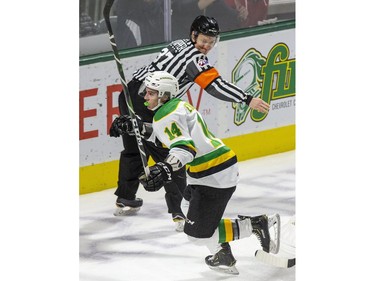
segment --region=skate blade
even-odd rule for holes
[[[209,266],[209,268],[215,271],[222,273],[234,275],[239,275],[239,272],[235,266],[236,265],[234,265],[230,267],[226,266],[219,266],[215,267]]]
[[[268,217],[268,227],[269,229],[273,228],[274,232],[274,238],[273,240],[271,236],[270,247],[269,253],[277,254],[279,252],[280,244],[280,218],[279,214],[276,214]]]
[[[117,208],[114,213],[114,216],[131,216],[137,214],[140,209],[140,207],[129,207],[127,206],[123,208]]]

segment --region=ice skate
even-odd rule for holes
[[[262,247],[264,252],[270,253],[277,254],[279,250],[280,244],[280,218],[279,214],[276,214],[268,217],[264,215],[252,217],[239,215],[238,217],[242,220],[243,219],[250,219],[252,227],[253,228],[252,233],[256,235]],[[270,231],[271,227],[274,230],[271,238]]]
[[[116,207],[117,207],[114,213],[115,216],[129,216],[134,215],[139,211],[141,206],[143,205],[143,201],[141,198],[137,198],[134,200],[129,200],[122,198],[118,197],[116,201]]]
[[[183,214],[179,213],[174,213],[173,215],[172,213],[172,218],[176,225],[175,230],[178,232],[183,232],[184,230],[185,216]]]
[[[229,243],[225,243],[221,244],[221,250],[219,251],[214,255],[210,255],[205,258],[206,265],[207,264],[210,268],[210,269],[224,273],[236,275],[240,274],[239,273],[236,267],[235,268],[236,261],[233,255],[232,254],[231,249]]]

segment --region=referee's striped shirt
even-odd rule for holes
[[[247,94],[241,89],[235,85],[223,79],[215,68],[209,64],[207,56],[200,52],[189,39],[172,41],[167,47],[161,50],[157,57],[150,65],[142,67],[133,74],[133,78],[143,82],[149,71],[150,72],[159,71],[166,71],[178,79],[180,89],[177,97],[180,98],[196,83],[208,93],[221,100],[232,102],[245,102],[249,104],[251,100],[251,96]]]

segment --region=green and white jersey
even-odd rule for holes
[[[200,113],[191,104],[176,98],[169,101],[165,104],[155,113],[153,121],[153,134],[152,138],[156,138],[167,147],[170,149],[169,155],[177,158],[183,165],[187,164],[188,184],[193,184],[204,185],[219,188],[226,188],[236,186],[238,182],[238,171],[237,158],[234,152],[208,130],[207,126]]]

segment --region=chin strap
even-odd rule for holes
[[[159,99],[158,105],[151,109],[149,110],[154,111],[155,111],[163,105],[163,104],[160,103],[160,101]]]

